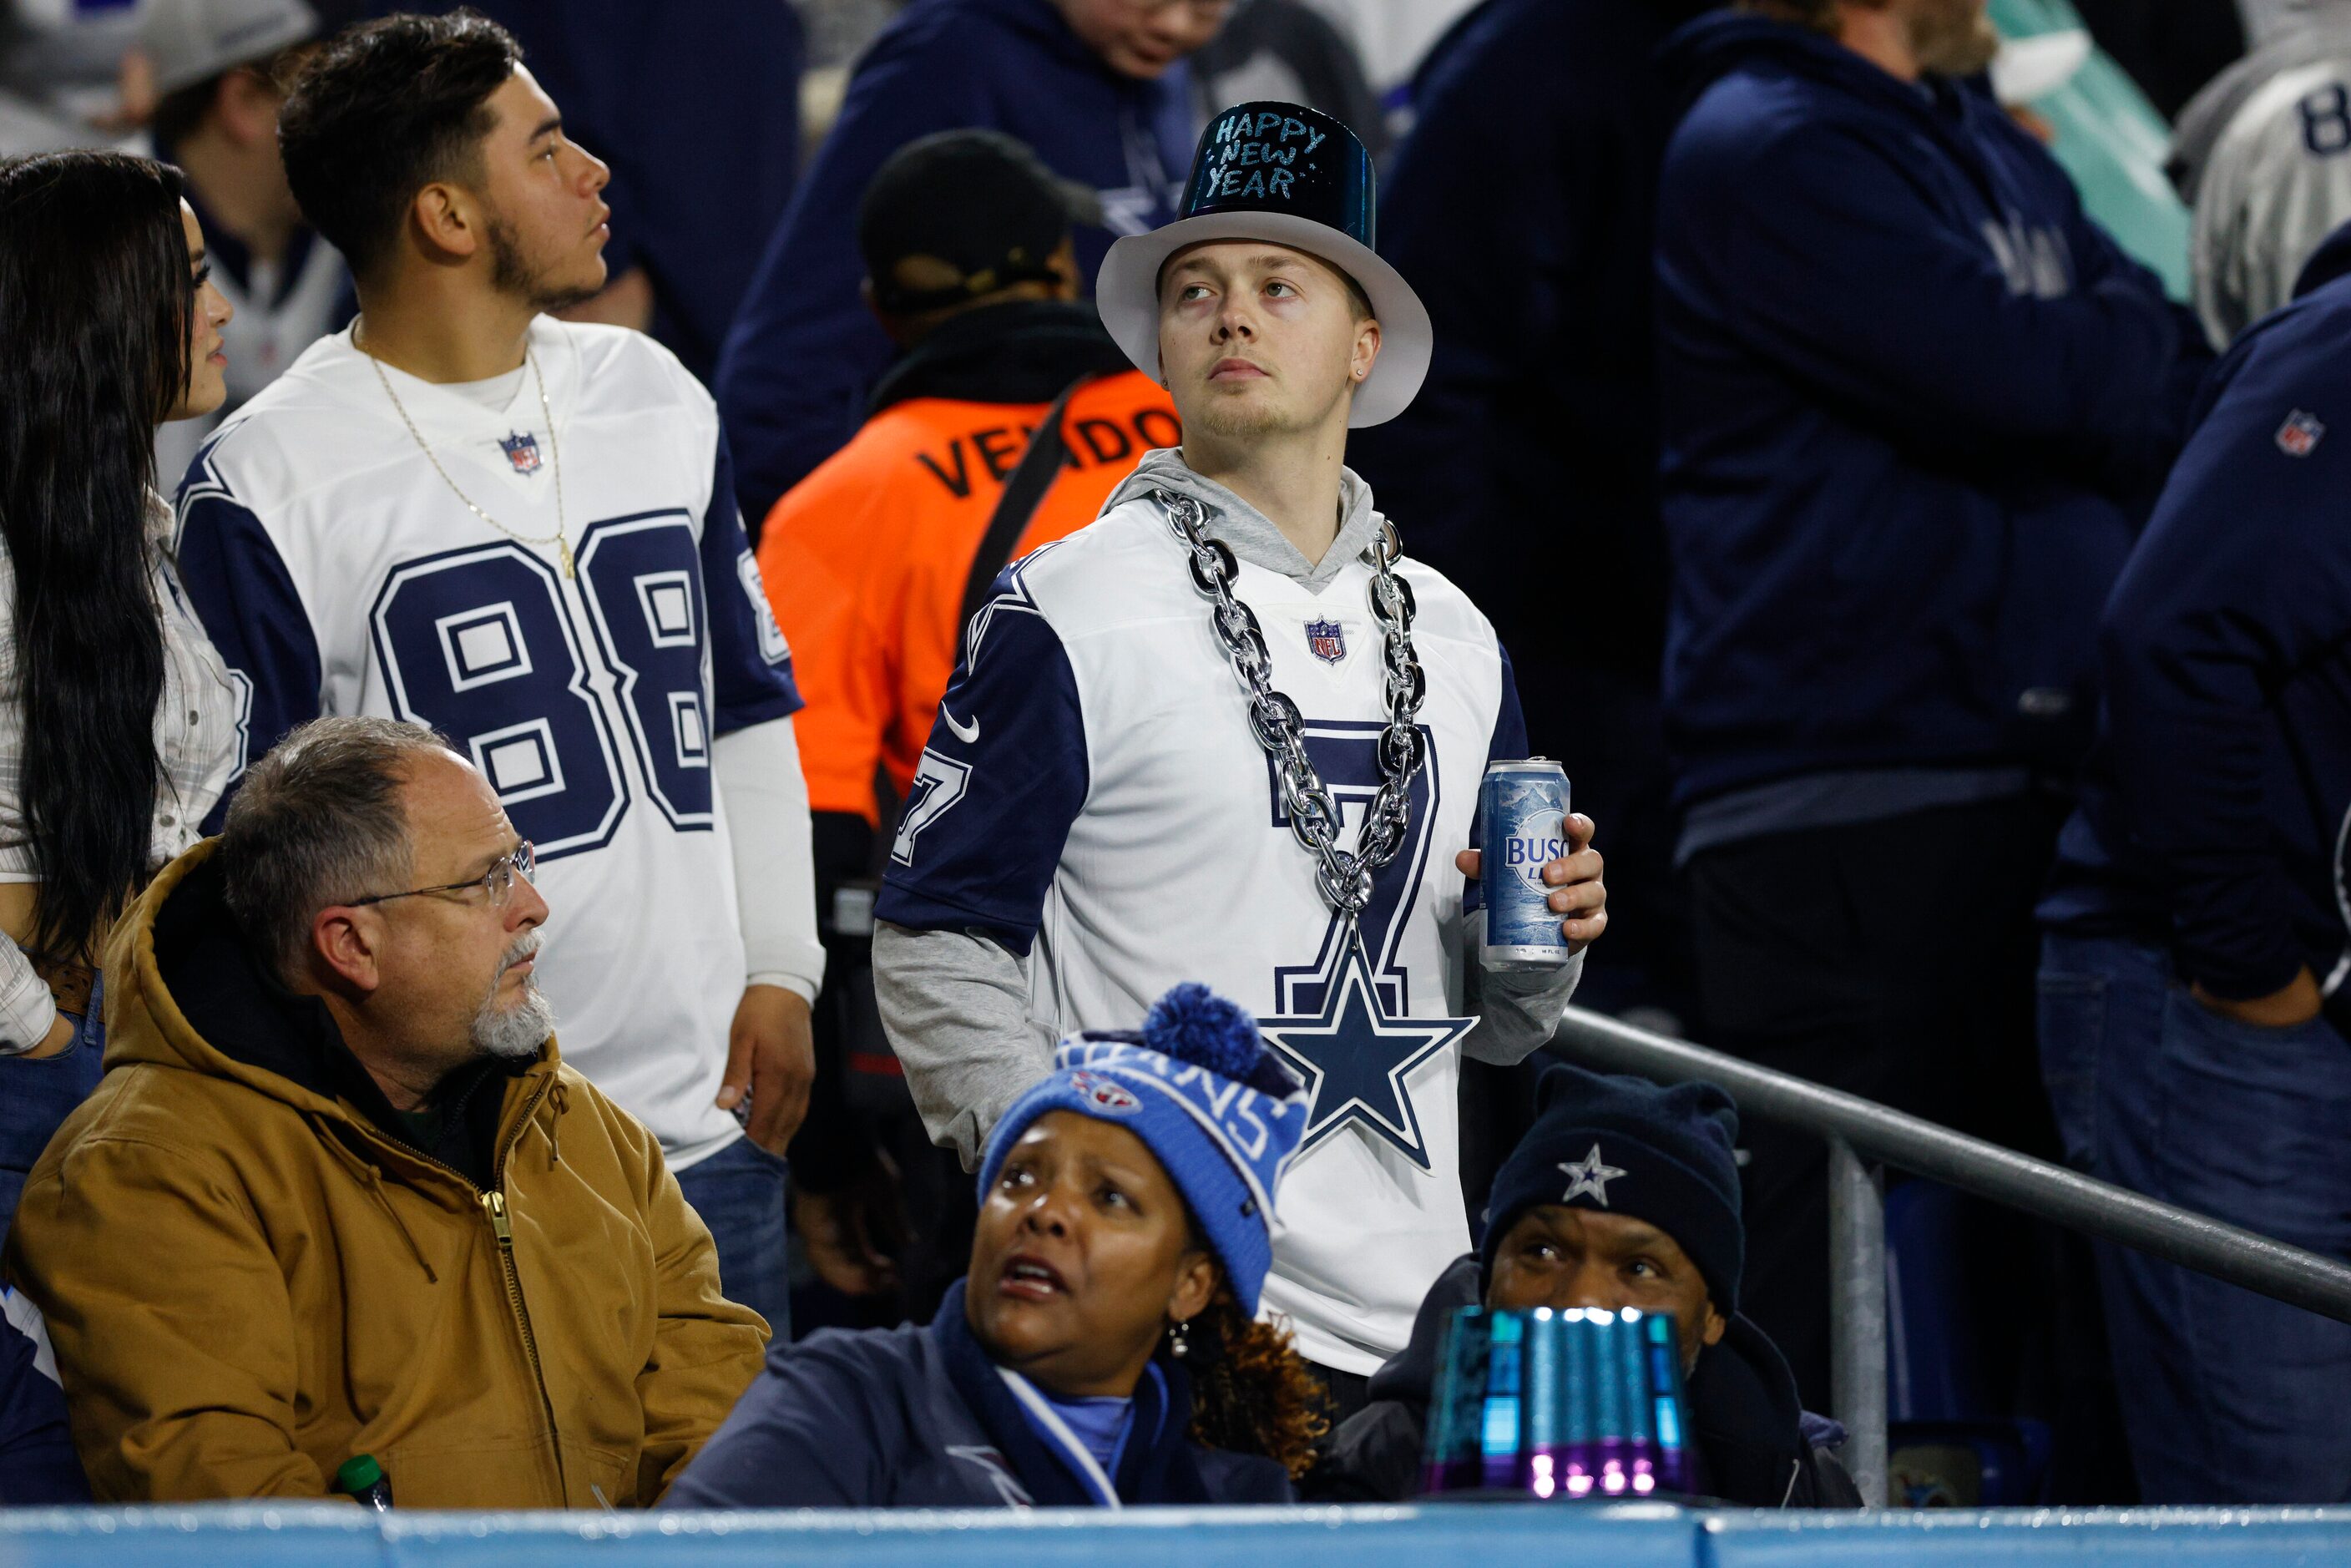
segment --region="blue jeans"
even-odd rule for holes
[[[2039,1007],[2043,1072],[2070,1160],[2090,1175],[2334,1258],[2351,1261],[2351,1047],[2324,1019],[2289,1029],[2263,1029],[2224,1019],[2200,1005],[2174,977],[2165,953],[2128,942],[2053,936],[2044,939]],[[2129,1249],[2100,1244],[2099,1268],[2124,1417],[2143,1495],[2147,1502],[2320,1503],[2351,1501],[2351,1328]]]
[[[711,1231],[718,1256],[722,1290],[728,1299],[753,1309],[768,1321],[776,1343],[789,1340],[787,1210],[788,1162],[761,1149],[747,1135],[676,1175],[684,1197]]]
[[[42,1060],[0,1059],[0,1239],[5,1237],[28,1174],[64,1120],[88,1097],[99,1082],[104,1039],[101,977],[92,991],[89,1013],[81,1020],[72,1044],[57,1056]]]

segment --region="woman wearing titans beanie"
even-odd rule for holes
[[[967,1277],[951,1287],[929,1327],[820,1334],[772,1349],[765,1369],[664,1500],[664,1507],[1104,1506],[1288,1501],[1322,1433],[1320,1387],[1280,1332],[1253,1321],[1270,1258],[1274,1189],[1305,1125],[1306,1098],[1262,1045],[1249,1015],[1197,986],[1179,986],[1161,999],[1140,1031],[1080,1033],[1060,1045],[1055,1072],[1019,1099],[994,1128],[979,1174],[981,1206]]]
[[[1684,1357],[1698,1491],[1749,1507],[1858,1507],[1861,1497],[1830,1448],[1844,1439],[1840,1427],[1800,1408],[1794,1379],[1779,1350],[1737,1307],[1744,1244],[1736,1157],[1737,1111],[1719,1087],[1700,1082],[1664,1089],[1639,1078],[1602,1076],[1561,1063],[1542,1077],[1537,1121],[1495,1176],[1483,1248],[1448,1267],[1422,1302],[1407,1348],[1372,1376],[1369,1405],[1340,1427],[1307,1489],[1315,1500],[1398,1500],[1418,1490],[1426,1417],[1440,1332],[1448,1311],[1480,1301],[1492,1309],[1636,1308],[1674,1316]]]

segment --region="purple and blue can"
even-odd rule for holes
[[[1523,1407],[1525,1393],[1523,1351],[1527,1314],[1514,1311],[1490,1311],[1487,1315],[1489,1350],[1487,1384],[1480,1427],[1481,1479],[1484,1488],[1505,1490],[1519,1483]]]
[[[1658,1487],[1669,1492],[1686,1493],[1692,1490],[1686,1444],[1684,1396],[1680,1351],[1675,1319],[1669,1313],[1651,1314],[1642,1325],[1649,1362],[1648,1394],[1653,1403],[1656,1459],[1656,1475]]]
[[[1480,824],[1481,892],[1487,919],[1479,958],[1487,970],[1545,970],[1562,967],[1571,956],[1559,915],[1549,907],[1550,886],[1541,880],[1544,866],[1566,854],[1565,824],[1571,800],[1569,781],[1558,761],[1535,758],[1490,762],[1482,779],[1478,812]]]
[[[1489,1331],[1485,1309],[1472,1304],[1449,1313],[1440,1342],[1438,1371],[1430,1408],[1423,1489],[1432,1494],[1482,1486],[1484,1479],[1483,1428],[1489,1376]]]
[[[1567,1453],[1567,1425],[1562,1401],[1566,1388],[1563,1362],[1566,1326],[1560,1312],[1541,1307],[1527,1312],[1521,1354],[1523,1392],[1518,1484],[1540,1499],[1551,1499],[1563,1491]]]
[[[1593,1375],[1597,1445],[1595,1473],[1597,1492],[1605,1499],[1627,1496],[1631,1487],[1628,1455],[1631,1425],[1625,1371],[1626,1354],[1635,1342],[1615,1312],[1603,1309],[1586,1309],[1594,1350]]]

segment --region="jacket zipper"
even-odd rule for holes
[[[513,1254],[512,1231],[503,1190],[503,1174],[507,1157],[555,1084],[552,1078],[542,1083],[516,1123],[514,1134],[495,1151],[491,1187],[480,1188],[461,1172],[421,1151],[399,1145],[402,1154],[445,1175],[476,1194],[476,1200],[489,1219],[500,1251],[502,1275],[540,1396],[551,1442],[560,1493],[568,1500],[569,1494],[555,1414]]]
[[[528,1361],[539,1392],[550,1437],[560,1494],[568,1500],[569,1494],[555,1411],[547,1386],[543,1366],[514,1256],[512,1229],[503,1186],[503,1174],[507,1156],[549,1091],[543,1086],[517,1123],[515,1135],[495,1152],[491,1186],[479,1191],[478,1199],[492,1226],[499,1251],[503,1276],[510,1304],[521,1333]]]
[[[538,1388],[550,1435],[555,1441],[553,1453],[560,1488],[569,1495],[555,1416],[527,1304],[522,1292],[513,1252],[512,1230],[503,1191],[493,1187],[481,1193],[480,1200],[496,1234],[509,1301],[520,1328],[526,1354]]]

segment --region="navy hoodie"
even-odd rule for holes
[[[2206,355],[2193,325],[2083,212],[2073,186],[2047,152],[1976,88],[1938,78],[1908,85],[1823,36],[1745,13],[1702,16],[1668,41],[1661,63],[1693,104],[1667,145],[1656,214],[1664,511],[1675,572],[1663,685],[1683,802],[1797,776],[1907,768],[1980,769],[2074,761],[2088,735],[2095,618],[2178,440]]]
[[[1348,460],[1371,484],[1417,559],[1444,570],[1494,620],[1513,651],[1521,697],[1531,717],[1572,721],[1576,672],[1600,668],[1654,691],[1664,630],[1667,571],[1656,500],[1651,205],[1669,120],[1650,58],[1675,22],[1702,10],[1708,0],[1486,0],[1435,46],[1412,84],[1417,119],[1380,192],[1379,248],[1428,306],[1437,336],[1429,376],[1410,408],[1392,422],[1352,434]],[[1580,580],[1606,586],[1587,603],[1572,637],[1558,636],[1560,584]]]
[[[872,386],[892,361],[893,349],[859,295],[863,268],[857,246],[858,214],[867,185],[888,156],[910,141],[938,131],[969,127],[998,130],[1027,142],[1057,174],[1097,191],[1107,227],[1077,230],[1079,273],[1090,282],[1113,238],[1165,225],[1188,168],[1194,131],[1184,67],[1148,82],[1119,75],[1075,37],[1050,0],[912,0],[858,62],[837,122],[821,145],[768,245],[720,356],[714,389],[732,446],[743,513],[755,529],[782,494],[849,440],[862,422]]]
[[[35,1365],[40,1350],[11,1317],[0,1317],[0,1508],[41,1505],[88,1504],[90,1493],[70,1439],[65,1402],[57,1382]]]
[[[2344,502],[2351,493],[2351,226],[2334,233],[2304,270],[2299,297],[2242,334],[2210,377],[2193,433],[2106,608],[2099,639],[2108,733],[2095,782],[2061,838],[2058,873],[2041,911],[2045,925],[2083,935],[2121,936],[2171,948],[2180,977],[2235,1000],[2279,991],[2305,965],[2325,983],[2346,956],[2346,858],[2351,827],[2351,534]],[[2340,1018],[2346,993],[2335,991],[2328,1011]]]
[[[930,1326],[853,1332],[826,1329],[798,1343],[772,1345],[767,1365],[662,1503],[664,1508],[1095,1506],[1102,1502],[1066,1447],[1033,1420],[965,1322],[963,1281],[950,1286]],[[1113,1481],[1119,1504],[1280,1503],[1293,1500],[1287,1472],[1273,1459],[1204,1448],[1188,1437],[1193,1407],[1182,1366],[1156,1360],[1136,1389],[1132,1427],[1117,1455]]]
[[[569,137],[610,163],[611,239],[603,253],[613,277],[642,267],[653,285],[655,306],[653,331],[705,385],[758,257],[791,193],[799,156],[799,88],[806,49],[798,10],[773,0],[477,0],[479,9],[512,30],[526,47],[528,67],[563,112]]]

